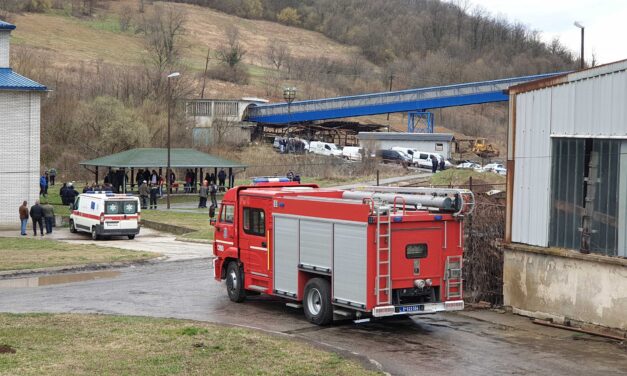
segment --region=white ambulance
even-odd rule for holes
[[[139,198],[128,194],[116,194],[109,192],[95,191],[97,192],[87,192],[79,195],[72,206],[72,212],[70,216],[70,231],[74,233],[80,231],[90,233],[94,241],[103,236],[126,236],[130,239],[134,239],[135,235],[139,233],[140,229],[140,205]]]

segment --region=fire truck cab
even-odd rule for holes
[[[474,209],[474,197],[471,191],[449,189],[366,187],[354,190],[325,189],[291,182],[269,182],[255,185],[234,187],[225,194],[215,225],[214,256],[214,278],[219,281],[225,280],[229,299],[241,303],[249,293],[263,293],[285,298],[290,306],[302,307],[308,320],[319,325],[329,324],[336,318],[364,320],[374,317],[423,314],[463,309],[462,288],[463,217]]]

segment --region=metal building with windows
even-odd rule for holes
[[[627,203],[627,60],[516,86],[510,88],[510,115],[508,149],[508,192],[504,263],[504,298],[506,304],[525,314],[575,320],[627,330]]]
[[[0,137],[0,181],[2,185],[2,194],[0,194],[0,227],[10,227],[14,229],[19,228],[19,219],[16,214],[19,206],[26,200],[31,206],[39,196],[40,156],[40,105],[42,94],[48,91],[46,87],[38,83],[16,73],[10,67],[9,54],[10,35],[15,26],[0,20],[0,129],[2,133]]]

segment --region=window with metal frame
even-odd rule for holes
[[[265,213],[263,209],[256,208],[244,207],[243,212],[243,229],[245,233],[252,235],[265,236]]]
[[[619,255],[619,235],[618,235],[620,207],[625,201],[625,189],[619,189],[621,140],[570,138],[554,138],[551,165],[551,218],[549,232],[549,246],[578,250],[612,256]]]
[[[232,224],[234,221],[234,206],[232,205],[223,205],[222,208],[220,216],[220,222],[223,223],[227,223]]]

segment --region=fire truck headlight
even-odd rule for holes
[[[425,280],[419,279],[418,279],[414,281],[414,284],[416,287],[421,289],[425,287],[426,283]]]
[[[431,279],[427,279],[425,281],[427,287],[428,285],[428,287],[432,286],[432,281]]]

